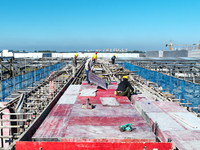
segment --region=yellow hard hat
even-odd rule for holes
[[[116,54],[112,55],[115,56],[115,55]]]
[[[95,59],[97,59],[97,55],[95,54],[94,53],[92,57]]]
[[[78,54],[77,53],[74,55],[78,57]]]
[[[123,76],[124,79],[128,79],[128,76]]]

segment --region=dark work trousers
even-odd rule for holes
[[[112,60],[112,64],[115,64],[115,60],[113,58]]]
[[[131,95],[130,88],[128,86],[125,91],[122,91],[116,94],[119,96],[127,96],[130,100]]]

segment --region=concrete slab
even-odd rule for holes
[[[186,109],[178,105],[177,103],[168,101],[161,101],[163,102],[157,101],[153,101],[155,102],[151,102],[153,103],[157,106],[163,111],[168,112],[188,112]]]
[[[74,105],[72,113],[71,111],[71,116],[79,116],[83,117],[88,116],[97,116],[108,117],[112,116],[119,117],[127,117],[140,116],[140,115],[137,110],[133,108],[131,109],[122,109],[122,107],[114,107],[114,110],[113,107],[104,107],[100,104],[95,104],[94,109],[81,109],[82,104],[76,104],[77,105]]]
[[[86,89],[97,89],[97,85],[88,85],[88,84],[87,82],[84,86],[83,83],[80,88],[81,90]]]
[[[101,90],[99,88],[96,96],[99,97],[103,97],[101,96],[108,97],[115,97],[116,96],[115,93],[115,89],[110,89],[106,91],[107,90]]]
[[[193,114],[189,112],[175,112],[173,113],[169,113],[170,116],[180,124],[186,128],[186,129],[191,130],[199,130],[200,132],[200,119],[198,118]]]
[[[83,89],[81,92],[80,96],[96,96],[96,93],[97,89]]]
[[[119,104],[131,104],[129,98],[128,100],[127,96],[115,96],[115,97]]]
[[[134,105],[133,107],[130,103],[128,104],[120,104],[120,108],[121,107],[124,109],[135,109]]]
[[[155,105],[152,101],[146,100],[144,101],[137,101],[135,102],[135,106],[140,113],[142,113],[143,110],[145,113],[157,112],[160,113],[158,112],[163,112],[160,108]]]
[[[82,104],[86,103],[87,98],[89,98],[89,102],[92,104],[102,104],[99,97],[81,97],[80,95],[77,97],[76,104]]]
[[[63,136],[63,130],[62,132],[63,127],[65,129],[67,126],[69,119],[69,118],[63,116],[59,117],[60,116],[54,117],[56,116],[52,116],[50,117],[49,117],[45,120],[37,131],[33,136],[32,138],[35,139],[39,139],[43,138],[41,139],[48,138],[59,138]]]
[[[100,99],[102,103],[103,106],[119,106],[119,104],[114,97],[100,97]]]
[[[141,94],[136,94],[138,95],[132,95],[131,98],[135,101],[145,101],[149,100],[147,97]]]
[[[63,138],[65,139],[69,138],[70,139],[75,139],[73,138],[80,139],[88,139],[86,138],[93,139],[97,139],[101,138],[102,139],[107,139],[109,142],[109,139],[137,139],[137,141],[139,141],[143,139],[145,141],[146,138],[146,141],[155,141],[155,136],[150,130],[150,128],[143,127],[139,127],[139,125],[134,131],[130,132],[120,132],[118,128],[118,126],[112,127],[114,126],[91,126],[77,125],[75,126],[68,126],[67,130]]]
[[[195,130],[191,130],[192,134],[196,137],[194,138],[198,138],[196,139],[200,141],[200,131]],[[192,137],[192,136],[191,135],[191,137]]]
[[[170,137],[172,139],[172,143],[180,149],[186,150],[190,149],[195,150],[199,149],[200,145],[199,143],[200,139],[200,119],[195,116],[182,107],[177,104],[173,102],[156,101],[152,101],[147,98],[143,95],[133,95],[132,98],[133,101],[135,106],[140,113],[151,126],[157,121],[158,125],[157,135],[163,142],[167,142]]]
[[[56,104],[52,110],[49,114],[47,118],[50,116],[61,116],[68,117],[70,114],[72,110],[73,106],[72,104]]]
[[[157,122],[159,127],[161,130],[162,131],[169,131],[182,130],[186,130],[183,127],[167,114],[163,112],[164,113],[147,113],[148,116],[154,123]]]
[[[108,85],[108,89],[115,89],[116,90],[118,86],[119,85]]]
[[[109,90],[98,89],[96,96],[87,95],[82,97],[80,93],[78,96],[69,94],[70,95],[63,95],[63,96],[54,107],[38,130],[36,132],[33,138],[36,141],[76,141],[113,142],[156,142],[155,136],[146,122],[135,108],[130,102],[126,96],[115,96],[114,93],[115,89],[107,89]],[[131,132],[120,132],[118,126],[126,124],[130,122],[135,130]],[[110,107],[112,106],[104,107],[102,104],[101,100],[107,101],[109,100],[114,101],[114,106],[116,103],[118,107]],[[82,109],[82,104],[86,102],[89,97],[90,103],[94,105],[94,109]],[[87,83],[83,83],[79,90],[84,92],[90,90],[92,91],[97,90],[91,86],[89,88],[85,88]],[[68,102],[64,101],[68,96],[72,99]],[[113,85],[117,85],[114,82]],[[73,104],[67,104],[71,102]]]
[[[71,116],[70,120],[68,124],[69,125],[85,125],[102,126],[116,126],[123,125],[129,123],[133,124],[132,125],[132,127],[141,126],[147,126],[146,122],[141,116],[127,117],[109,117],[93,116],[88,116],[84,117],[76,116]]]
[[[164,133],[167,138],[171,138],[173,143],[178,149],[183,150],[199,150],[200,144],[200,137],[199,135],[195,135],[193,132],[186,130],[182,131],[175,131],[171,132],[169,131],[165,131]]]
[[[77,96],[78,95],[65,95],[67,94],[61,96],[61,97],[57,103],[58,104],[75,104]]]
[[[81,87],[81,85],[70,85],[64,93],[64,95],[78,95]]]

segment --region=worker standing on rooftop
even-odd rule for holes
[[[131,100],[131,91],[130,91],[131,89],[133,93],[134,90],[129,81],[128,80],[128,76],[123,76],[123,81],[121,81],[118,85],[118,87],[115,92],[115,95],[122,96],[126,96],[130,99],[128,100]]]
[[[77,60],[78,54],[76,53],[72,60],[72,67],[73,77],[75,77],[75,73],[77,65]]]
[[[112,60],[112,64],[115,64],[115,60],[116,58],[115,53],[111,59]]]
[[[89,71],[92,71],[94,67],[95,61],[97,59],[97,55],[95,53],[92,57],[92,58],[87,59],[86,63],[85,64],[85,69],[87,77],[87,81],[89,85],[90,84],[89,77]]]

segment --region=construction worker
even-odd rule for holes
[[[115,53],[111,59],[112,60],[112,64],[115,64],[115,60],[116,58]]]
[[[96,57],[97,56],[97,52],[95,52]],[[94,63],[96,63],[96,60],[94,60]]]
[[[85,69],[87,77],[87,81],[89,85],[90,84],[89,77],[89,71],[92,71],[94,67],[95,61],[97,59],[97,55],[95,53],[92,57],[92,58],[87,59],[86,63],[85,64]]]
[[[77,59],[78,55],[77,52],[72,60],[72,67],[73,77],[75,77],[75,73],[77,65]]]
[[[123,81],[121,81],[118,85],[118,87],[115,92],[115,95],[122,96],[127,96],[129,99],[130,101],[131,95],[130,89],[131,91],[132,89],[132,93],[134,91],[133,87],[131,85],[128,81],[128,76],[123,76]]]

